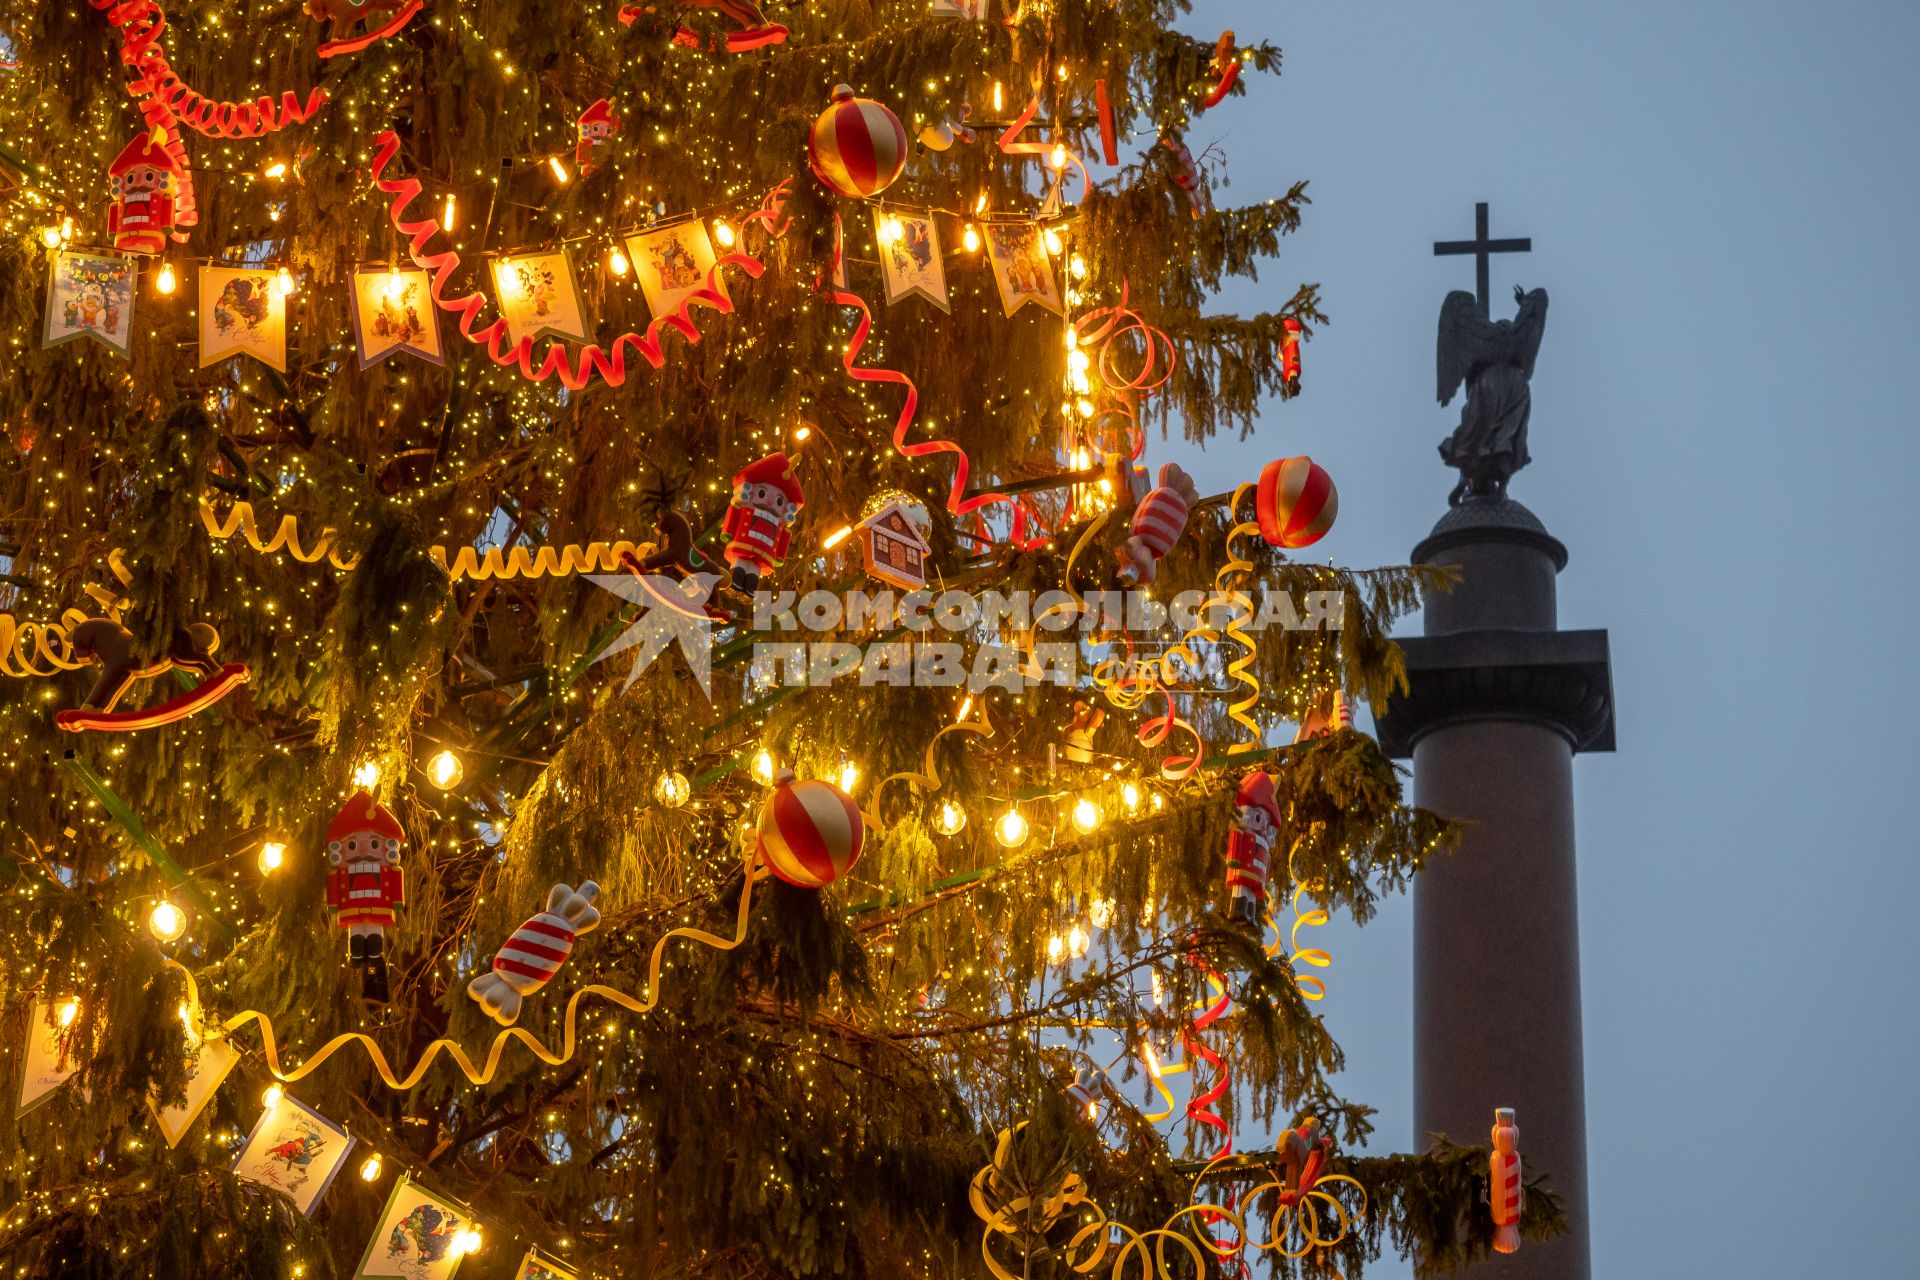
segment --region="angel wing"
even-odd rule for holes
[[[1536,288],[1524,294],[1519,300],[1518,311],[1512,325],[1513,335],[1524,374],[1530,381],[1543,335],[1548,305],[1548,295],[1544,289]]]
[[[1473,363],[1499,335],[1493,323],[1480,318],[1476,296],[1472,293],[1457,290],[1448,294],[1441,308],[1437,339],[1437,398],[1442,405],[1448,405],[1468,374]]]

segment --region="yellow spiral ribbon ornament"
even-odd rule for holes
[[[612,574],[627,571],[629,559],[638,564],[657,550],[654,544],[617,540],[609,542],[596,541],[586,545],[568,544],[562,547],[516,545],[510,548],[488,548],[483,552],[473,546],[461,546],[449,562],[447,547],[434,546],[429,553],[437,566],[454,581],[510,580],[581,574]]]
[[[238,533],[256,552],[269,555],[284,552],[300,563],[313,564],[324,558],[336,569],[348,572],[358,565],[359,556],[343,554],[339,546],[338,531],[324,526],[317,537],[307,540],[302,537],[297,516],[289,513],[282,516],[271,537],[261,537],[252,504],[243,500],[230,506],[225,516],[220,515],[211,504],[203,501],[200,506],[201,523],[213,538],[225,540]]]
[[[1330,968],[1332,962],[1330,953],[1323,949],[1300,946],[1301,930],[1325,926],[1330,918],[1329,912],[1311,901],[1308,894],[1318,886],[1316,882],[1301,878],[1297,871],[1295,860],[1304,843],[1304,837],[1296,837],[1290,846],[1286,863],[1291,890],[1290,905],[1293,917],[1286,941],[1291,955],[1290,966],[1296,969],[1303,964],[1322,969]],[[1326,984],[1316,976],[1295,972],[1294,977],[1296,987],[1307,1001],[1319,1001],[1326,996]],[[1265,923],[1275,936],[1263,947],[1269,958],[1278,958],[1282,952],[1280,933],[1269,905]]]
[[[122,608],[128,603],[124,590],[133,581],[124,561],[124,551],[116,548],[108,554],[108,568],[119,585],[116,589],[92,583],[83,589],[102,611],[94,616],[76,608],[67,608],[56,623],[21,622],[8,613],[0,613],[0,675],[12,678],[49,677],[88,666],[91,660],[75,656],[71,634],[79,626],[89,621],[104,620],[119,622]]]
[[[898,781],[919,787],[929,793],[939,792],[943,785],[935,755],[935,749],[940,739],[950,733],[968,734],[988,738],[994,733],[986,703],[982,698],[978,717],[966,719],[966,706],[957,721],[936,731],[926,744],[920,771],[904,770],[886,776],[872,789],[868,803],[874,812],[862,812],[862,819],[878,833],[887,830],[878,816],[880,794],[888,784]]]
[[[337,1052],[351,1044],[358,1044],[387,1088],[407,1092],[418,1086],[438,1056],[447,1055],[473,1085],[486,1085],[493,1080],[509,1042],[519,1040],[548,1066],[560,1066],[571,1060],[579,1048],[578,1015],[582,1001],[593,995],[638,1014],[647,1014],[659,1003],[665,945],[676,938],[687,938],[724,952],[738,947],[745,940],[756,872],[750,855],[737,909],[734,936],[729,939],[691,926],[676,927],[660,937],[649,955],[646,988],[637,996],[595,983],[576,989],[565,1006],[563,1035],[559,1049],[551,1049],[533,1034],[517,1026],[500,1031],[491,1042],[483,1065],[477,1065],[458,1042],[443,1037],[430,1042],[410,1070],[399,1074],[379,1044],[367,1034],[351,1032],[335,1036],[291,1068],[282,1061],[278,1036],[269,1015],[259,1010],[244,1010],[220,1022],[220,1035],[227,1036],[250,1023],[259,1023],[263,1055],[274,1078],[293,1084],[314,1072]],[[185,966],[169,958],[164,962],[185,976],[190,1006],[198,1007],[197,983]]]

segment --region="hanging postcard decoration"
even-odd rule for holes
[[[585,342],[588,336],[583,309],[569,254],[563,250],[497,258],[491,264],[499,310],[507,324],[509,340],[514,344],[548,333]]]
[[[234,354],[251,356],[279,372],[286,372],[286,299],[277,286],[275,273],[263,268],[236,268],[207,266],[199,271],[199,317],[200,367],[204,368]]]
[[[935,224],[931,216],[896,213],[877,208],[874,212],[876,241],[883,268],[889,305],[914,295],[923,298],[943,311],[949,311],[948,292]]]
[[[1063,314],[1061,299],[1041,231],[1031,224],[990,224],[982,228],[1006,315],[1012,317],[1030,302],[1059,314]]]
[[[644,293],[651,314],[656,320],[675,314],[689,296],[706,286],[712,274],[714,288],[723,298],[728,296],[724,281],[713,270],[717,257],[705,223],[696,218],[628,236],[629,256]]]
[[[986,19],[988,0],[930,0],[931,15],[938,17],[956,17],[979,21]]]
[[[129,259],[115,255],[62,251],[50,255],[49,276],[43,345],[49,347],[82,337],[92,338],[124,356],[129,351],[134,304],[134,266]]]
[[[151,1095],[148,1100],[149,1108],[170,1149],[175,1148],[238,1062],[240,1055],[226,1039],[203,1039],[198,1032],[199,1009],[191,1005],[181,1008],[187,1026],[188,1054],[186,1087],[183,1101],[178,1105],[161,1107]]]
[[[515,1280],[580,1280],[576,1272],[543,1254],[536,1248],[530,1248],[523,1258],[520,1269],[515,1276]]]
[[[428,1192],[404,1174],[394,1187],[352,1280],[389,1280],[450,1280],[472,1242],[475,1228],[468,1211]]]
[[[233,1172],[239,1177],[286,1194],[301,1213],[309,1217],[344,1164],[355,1140],[343,1129],[283,1092],[266,1108],[235,1161]]]
[[[24,1114],[42,1102],[76,1073],[79,1064],[70,1056],[73,1046],[68,1043],[69,1030],[78,1012],[78,1002],[70,999],[55,1006],[36,999],[30,1004],[22,1062],[20,1097],[16,1115]]]
[[[428,272],[411,268],[357,270],[352,277],[352,310],[360,364],[363,369],[403,349],[434,364],[446,363],[430,291],[431,278]]]

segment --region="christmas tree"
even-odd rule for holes
[[[1367,1154],[1370,1111],[1333,1087],[1342,1059],[1313,1008],[1338,976],[1312,930],[1335,910],[1362,922],[1456,834],[1402,802],[1398,775],[1345,709],[1382,701],[1402,676],[1389,625],[1444,582],[1425,569],[1342,570],[1297,558],[1333,521],[1332,480],[1305,458],[1259,458],[1236,493],[1201,496],[1168,460],[1222,436],[1252,438],[1260,409],[1301,389],[1300,340],[1325,319],[1313,285],[1250,317],[1210,314],[1209,295],[1274,256],[1308,197],[1216,206],[1225,158],[1185,141],[1210,104],[1272,83],[1273,45],[1178,34],[1184,0],[666,0],[635,6],[318,0],[290,6],[95,1],[14,8],[0,93],[0,323],[5,323],[0,843],[10,1079],[0,1140],[0,1265],[12,1276],[949,1276],[1359,1274],[1389,1247],[1438,1274],[1495,1248],[1486,1149]],[[1537,1181],[1517,1225],[1530,1238],[1558,1228],[1552,1195]]]

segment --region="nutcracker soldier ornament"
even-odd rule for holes
[[[1489,1202],[1496,1230],[1493,1248],[1499,1253],[1515,1253],[1520,1245],[1519,1224],[1524,1205],[1524,1187],[1522,1181],[1522,1163],[1517,1148],[1519,1134],[1513,1108],[1498,1108],[1491,1134],[1493,1148],[1490,1158]]]
[[[157,255],[164,251],[167,237],[175,225],[175,201],[183,175],[180,163],[167,151],[161,130],[141,134],[120,153],[109,169],[113,198],[108,225],[116,250],[125,254]]]
[[[404,878],[398,864],[405,835],[395,816],[364,790],[359,790],[339,810],[327,827],[327,860],[332,868],[327,877],[326,900],[337,926],[349,931],[349,959],[363,970],[363,991],[368,999],[384,1004],[388,997],[383,934],[395,922],[395,908],[405,902]]]
[[[605,98],[594,101],[577,119],[576,166],[583,176],[592,174],[597,166],[596,155],[620,129],[620,120],[613,112],[609,103]]]
[[[1244,776],[1235,795],[1236,810],[1226,852],[1229,899],[1228,916],[1231,922],[1259,928],[1265,912],[1270,853],[1281,823],[1271,775],[1257,770]]]
[[[792,470],[791,462],[784,453],[777,453],[747,466],[735,475],[733,495],[721,528],[728,538],[723,555],[730,568],[733,588],[749,595],[757,589],[761,577],[783,562],[791,541],[790,527],[805,499]]]

